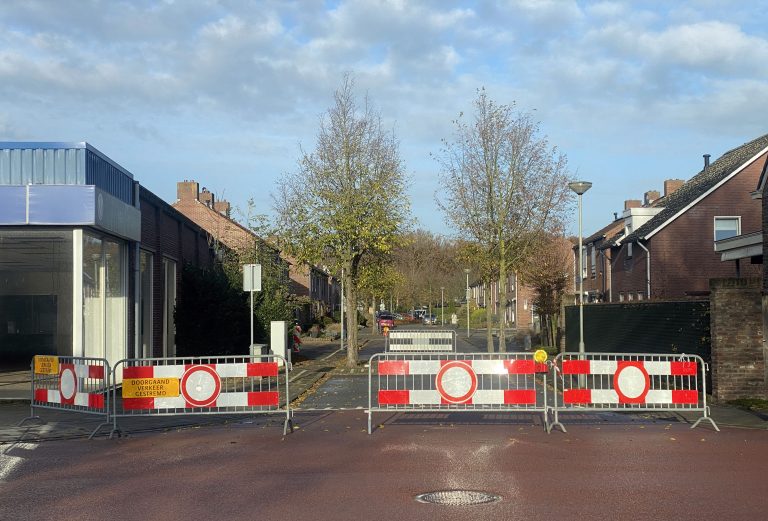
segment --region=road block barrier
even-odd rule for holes
[[[718,432],[718,427],[709,415],[709,408],[706,402],[706,364],[699,356],[691,355],[656,354],[590,353],[560,353],[553,362],[555,387],[553,413],[553,420],[548,427],[548,431],[557,426],[566,431],[559,419],[560,413],[594,411],[686,411],[701,412],[702,416],[690,428],[694,428],[703,420],[709,421]]]
[[[254,356],[224,356],[218,357],[123,359],[115,365],[114,373],[122,372],[122,386],[115,386],[113,401],[113,428],[110,436],[120,432],[118,418],[145,416],[276,413],[285,415],[284,432],[293,431],[291,410],[289,406],[288,365],[284,357],[277,355],[258,355]]]
[[[35,409],[49,409],[75,412],[105,417],[104,421],[96,427],[88,438],[92,438],[102,427],[109,426],[110,396],[109,390],[111,373],[108,361],[102,358],[35,355],[31,365],[31,414],[18,425],[34,420],[43,421],[41,417],[35,414]]]
[[[456,338],[455,331],[451,330],[405,330],[400,329],[389,331],[386,341],[385,348],[385,352],[456,352]]]
[[[542,414],[545,424],[548,420],[547,411],[547,365],[534,361],[533,354],[521,353],[505,353],[489,354],[467,353],[384,353],[372,356],[369,365],[368,433],[372,433],[372,416],[373,412],[394,411],[442,412],[447,411],[502,411],[517,412],[524,411]]]

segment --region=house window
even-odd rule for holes
[[[633,295],[630,291],[630,293],[627,293],[627,300],[629,301],[633,301]]]
[[[633,243],[629,242],[631,243],[627,243],[627,258],[632,258],[633,254]]]
[[[596,278],[596,249],[594,245],[591,248],[591,276],[593,279]]]
[[[714,224],[714,240],[717,241],[740,235],[740,217],[736,216],[734,217],[715,217]]]
[[[642,292],[638,292],[637,296],[637,300],[640,301],[641,301],[645,298],[644,297]]]
[[[619,296],[619,301],[622,302],[625,300],[624,293],[620,293]]]

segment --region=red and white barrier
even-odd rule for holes
[[[546,417],[546,375],[548,368],[545,364],[534,362],[532,354],[514,353],[485,354],[455,353],[390,353],[374,355],[369,363],[369,434],[371,430],[371,416],[373,411],[395,409],[400,411],[483,410],[512,411],[521,410],[540,412]],[[374,368],[376,372],[376,380],[372,379]]]
[[[677,410],[700,411],[704,414],[693,426],[705,419],[717,427],[708,415],[705,390],[706,386],[705,364],[699,356],[643,354],[562,353],[556,357],[553,367],[555,372],[554,420],[550,427],[557,426],[566,431],[559,420],[559,413],[574,410],[581,412],[589,409],[606,411],[639,410]]]
[[[179,379],[179,396],[147,397],[136,398],[123,396],[123,408],[127,410],[152,409],[179,409],[205,407],[279,406],[279,391],[269,391],[222,392],[222,378],[277,377],[279,369],[277,362],[260,363],[200,364],[125,367],[123,371],[123,381],[132,380]]]
[[[292,426],[287,377],[288,365],[283,357],[275,355],[260,355],[256,356],[230,356],[195,358],[126,359],[116,363],[115,372],[122,371],[122,388],[119,401],[115,387],[113,419],[113,433],[118,432],[117,418],[122,417],[165,415],[271,413],[285,413],[284,433]]]
[[[650,377],[655,375],[672,376],[696,376],[698,372],[698,363],[689,361],[597,360],[563,360],[561,370],[563,375],[611,375],[613,382],[613,389],[563,389],[563,403],[577,404],[603,403],[610,404],[697,404],[699,397],[698,389],[651,389]]]
[[[37,355],[33,358],[31,370],[31,415],[23,420],[21,424],[31,420],[43,420],[40,416],[35,414],[35,409],[52,409],[104,416],[104,421],[92,432],[91,438],[103,427],[109,425],[109,414],[110,384],[111,372],[109,364],[106,359],[98,358],[45,355]]]

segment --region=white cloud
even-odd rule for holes
[[[51,0],[7,1],[0,12],[0,139],[90,139],[109,156],[117,146],[116,161],[180,150],[182,169],[226,170],[237,184],[242,169],[258,170],[266,187],[279,172],[294,168],[298,142],[311,149],[319,115],[332,103],[332,93],[345,71],[355,72],[360,92],[368,92],[389,126],[395,126],[411,171],[417,171],[424,186],[434,185],[435,164],[428,157],[451,132],[450,122],[461,111],[468,111],[476,88],[484,86],[499,103],[517,102],[522,110],[534,110],[555,144],[572,147],[585,158],[591,143],[612,142],[619,151],[668,146],[669,136],[739,134],[742,143],[763,126],[762,115],[768,112],[768,42],[764,35],[768,14],[761,3],[704,1],[660,2],[527,0],[502,2],[348,0],[339,2],[268,0],[252,3],[201,0],[74,3]],[[138,163],[137,174],[144,168],[174,188],[169,157],[161,173],[152,161]],[[218,157],[204,157],[207,143],[215,143]],[[602,150],[593,149],[591,162],[603,166]],[[225,166],[222,157],[236,157],[236,166]]]

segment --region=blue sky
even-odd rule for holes
[[[408,190],[417,226],[450,236],[433,198],[439,184],[437,163],[430,157],[451,134],[451,121],[460,111],[468,112],[477,89],[484,86],[492,99],[534,113],[549,141],[567,155],[574,177],[594,182],[584,198],[584,229],[586,236],[610,221],[626,199],[641,199],[647,190],[662,190],[665,178],[689,179],[701,169],[705,152],[715,159],[724,152],[768,132],[768,3],[743,0],[580,2],[564,0],[525,0],[504,2],[390,1],[123,1],[4,0],[0,13],[0,141],[87,141],[131,171],[139,181],[168,202],[175,200],[177,180],[192,179],[241,208],[251,196],[262,214],[271,212],[275,179],[295,170],[301,147],[312,150],[319,116],[329,107],[344,72],[353,72],[362,95],[366,91],[400,140],[402,157],[412,180]]]

